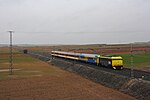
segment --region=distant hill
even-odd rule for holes
[[[8,47],[8,44],[0,44],[0,47]]]
[[[136,42],[135,41],[134,46],[150,46],[150,41],[148,42]]]
[[[133,44],[150,44],[150,40],[149,42],[136,42]]]

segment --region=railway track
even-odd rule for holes
[[[129,78],[131,78],[131,69],[127,68],[125,68],[122,70],[114,70],[110,68],[107,68],[103,67],[90,64],[78,61],[69,60],[69,59],[58,58],[54,57],[56,58],[52,60],[62,61],[74,64],[81,65],[97,69],[98,70],[103,70],[103,71],[119,75]],[[132,78],[142,79],[143,80],[150,81],[150,72],[142,71],[134,69],[133,70],[133,76]],[[28,54],[30,54],[30,55],[40,59],[40,60],[47,61],[51,60],[52,58],[52,56],[50,54],[41,52],[37,52],[29,51]]]

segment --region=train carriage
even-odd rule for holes
[[[94,64],[98,65],[99,63],[99,59],[100,55],[94,54],[80,54],[79,56],[79,60],[82,61],[83,61]]]
[[[67,52],[60,51],[52,51],[51,54],[52,56],[57,57],[65,58],[69,59],[78,60],[79,59],[79,55],[81,54],[77,53]]]

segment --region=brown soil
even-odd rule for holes
[[[75,52],[86,53],[90,53],[105,54],[129,54],[131,53],[131,49],[130,45],[126,46],[121,45],[119,46],[107,46],[103,47],[105,46],[102,47],[90,45],[87,47],[83,45],[84,46],[80,45],[78,46],[54,46],[56,47],[52,46],[46,47],[48,46],[40,47],[29,47],[24,49],[26,49],[36,51],[49,52],[49,53],[53,50],[59,50],[71,52]],[[134,46],[133,48],[133,52],[136,53],[141,53],[150,52],[150,47],[148,46]]]
[[[93,48],[83,49],[74,49],[75,52],[90,53],[105,54],[130,54],[131,52],[131,48],[129,47],[110,47],[112,48],[108,47],[110,48],[106,47],[104,48],[97,48],[91,49]],[[150,52],[150,48],[148,47],[133,47],[133,52],[136,53],[141,53]]]
[[[81,77],[81,76],[68,72],[61,70],[56,68],[58,72],[59,73],[47,76],[41,76],[26,78],[20,79],[16,79],[6,80],[0,81],[0,100],[134,100],[136,99],[126,94],[119,92],[119,91],[108,88]]]

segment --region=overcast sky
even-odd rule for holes
[[[133,42],[150,41],[150,0],[0,0],[0,43],[9,43],[9,35],[6,31],[10,30],[14,30],[15,32],[13,35],[13,40],[15,44],[75,44],[98,43],[126,43]]]

